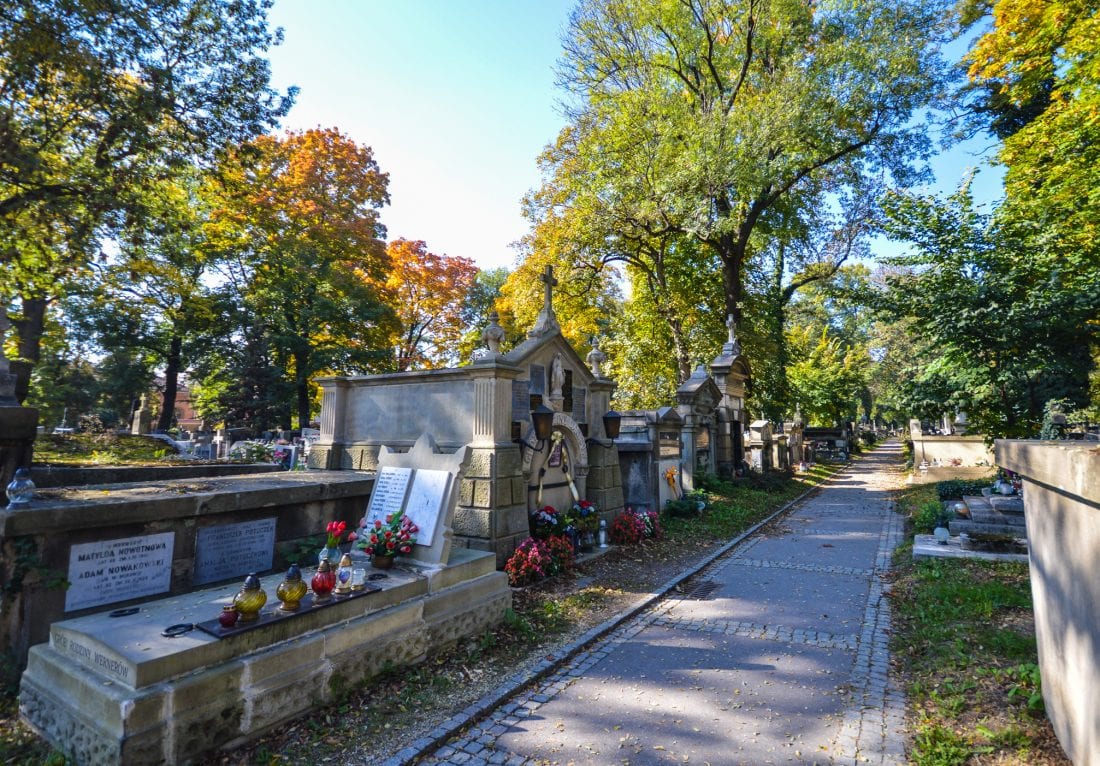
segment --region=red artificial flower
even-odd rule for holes
[[[348,535],[347,540],[349,542],[353,542],[357,540],[358,536],[356,532],[353,531]]]
[[[373,545],[374,544],[378,543],[379,539],[377,535],[373,533],[370,537],[370,541]]]
[[[386,543],[386,547],[388,550],[392,550],[396,547],[394,542],[392,541],[387,541]]]
[[[411,552],[411,547],[406,545],[401,548],[401,552],[405,554],[407,554]]]
[[[388,540],[393,536],[393,532],[387,529],[384,533],[384,538]]]
[[[376,520],[375,519],[374,524],[375,529],[379,529],[382,527],[382,523],[380,520]]]

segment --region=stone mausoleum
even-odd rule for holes
[[[495,552],[499,566],[528,534],[528,512],[544,505],[567,509],[577,498],[592,500],[606,518],[624,507],[618,453],[604,431],[603,416],[608,413],[615,385],[600,369],[606,358],[596,342],[584,361],[565,339],[552,307],[552,289],[556,282],[549,267],[543,276],[544,304],[525,341],[505,353],[499,348],[503,332],[494,319],[482,335],[487,348],[467,367],[378,375],[329,377],[318,380],[322,388],[321,435],[310,454],[310,467],[373,471],[382,445],[400,450],[411,446],[422,433],[431,433],[442,450],[471,447],[471,459],[462,479],[454,523],[454,546]],[[542,405],[553,410],[553,431],[550,439],[537,439],[530,414]]]

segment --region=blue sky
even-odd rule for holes
[[[557,106],[561,93],[555,88],[553,68],[560,52],[560,35],[574,0],[276,0],[269,20],[284,29],[285,43],[270,51],[274,85],[282,90],[293,84],[301,88],[296,104],[282,125],[287,128],[336,127],[360,143],[371,146],[382,169],[390,173],[391,204],[381,212],[390,238],[423,239],[431,251],[475,259],[482,268],[514,265],[515,251],[509,246],[528,231],[520,211],[521,197],[540,183],[535,158],[565,124]],[[954,190],[968,167],[982,163],[974,153],[993,145],[981,139],[942,155],[933,164],[940,190]],[[1000,174],[987,169],[980,173],[974,188],[978,200],[999,196]]]

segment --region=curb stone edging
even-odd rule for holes
[[[554,672],[586,648],[664,598],[681,583],[697,575],[767,525],[818,491],[825,482],[839,476],[852,467],[854,462],[849,461],[807,490],[711,553],[698,563],[662,585],[656,590],[641,597],[622,611],[590,629],[534,665],[520,670],[500,685],[443,722],[427,734],[380,763],[379,766],[412,766],[415,760],[439,748],[473,721],[481,719],[509,698]]]

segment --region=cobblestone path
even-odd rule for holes
[[[506,700],[449,743],[414,762],[427,766],[573,764],[644,766],[648,764],[904,764],[904,697],[890,679],[887,646],[890,618],[881,580],[902,532],[902,519],[890,511],[889,492],[899,481],[900,448],[893,443],[880,447],[838,475],[780,519],[702,569],[689,592],[661,601],[589,646],[543,680]]]

